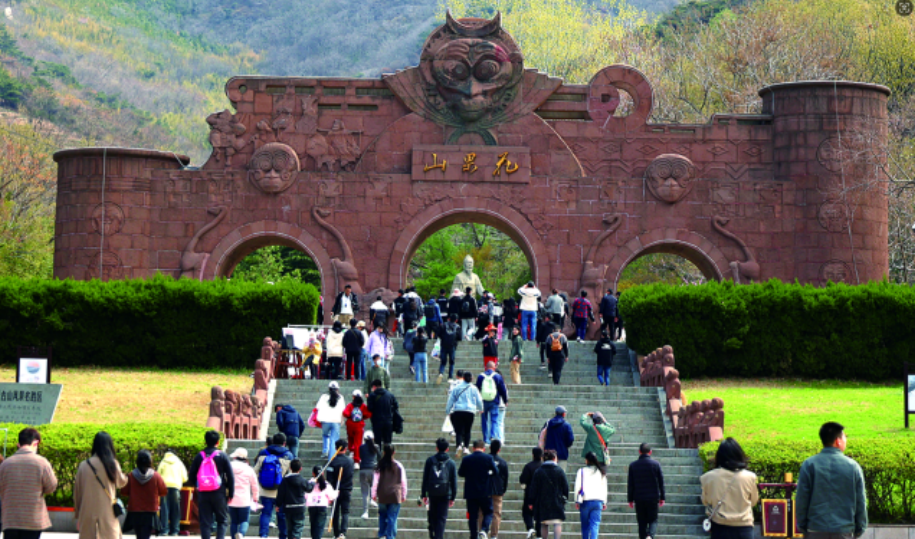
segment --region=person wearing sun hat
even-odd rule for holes
[[[486,334],[482,339],[484,370],[489,363],[493,363],[497,368],[499,363],[498,352],[498,340],[496,337],[497,329],[491,322],[485,329]]]
[[[232,470],[235,475],[234,496],[228,503],[231,520],[230,537],[236,538],[236,533],[245,536],[249,525],[249,519],[252,503],[258,501],[259,491],[258,479],[253,469],[248,463],[248,454],[246,448],[240,447],[232,452],[230,456]]]

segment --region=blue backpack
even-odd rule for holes
[[[273,454],[268,454],[262,462],[258,477],[258,481],[262,487],[268,490],[273,490],[279,487],[282,480],[282,465],[279,458]]]

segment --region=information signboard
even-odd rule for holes
[[[38,384],[0,383],[0,423],[16,423],[35,426],[51,423],[55,414],[63,386],[59,384]]]

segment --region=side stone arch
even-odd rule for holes
[[[534,280],[540,287],[548,287],[552,284],[548,253],[537,232],[523,215],[511,208],[495,200],[479,198],[462,198],[460,199],[447,199],[428,208],[416,215],[408,226],[402,231],[394,245],[389,266],[388,284],[391,289],[396,290],[404,287],[406,266],[418,248],[429,236],[447,226],[466,222],[489,225],[505,233],[522,249],[530,264]]]
[[[231,231],[219,241],[209,257],[203,270],[203,279],[211,279],[228,276],[229,272],[250,253],[262,247],[273,245],[280,245],[302,250],[310,256],[317,266],[321,280],[321,295],[326,298],[333,292],[329,287],[333,286],[333,266],[329,255],[319,240],[306,231],[292,224],[265,220],[245,224]]]
[[[722,280],[729,276],[729,261],[714,243],[698,233],[683,229],[666,228],[649,231],[631,239],[617,250],[607,267],[605,277],[616,291],[622,272],[629,263],[643,255],[658,253],[667,253],[681,256],[696,265],[708,279]]]

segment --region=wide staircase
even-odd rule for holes
[[[566,520],[562,533],[580,537],[580,521],[574,502],[574,477],[584,460],[581,455],[585,433],[578,423],[583,413],[600,410],[617,432],[608,442],[612,462],[608,469],[608,502],[600,527],[600,536],[635,538],[638,534],[634,510],[629,508],[626,497],[628,464],[637,458],[640,442],[652,444],[654,458],[659,461],[664,472],[667,504],[661,509],[657,534],[665,538],[684,539],[701,537],[702,512],[699,477],[703,471],[696,450],[669,448],[656,388],[638,388],[625,344],[619,342],[609,388],[597,384],[594,342],[570,343],[570,358],[562,372],[561,385],[553,385],[546,369],[540,370],[539,350],[531,343],[525,343],[525,360],[521,369],[522,385],[510,384],[508,363],[509,343],[500,343],[500,370],[504,373],[509,393],[502,457],[509,463],[509,487],[504,498],[500,538],[520,538],[527,534],[521,514],[523,492],[518,481],[523,466],[531,460],[531,448],[536,445],[540,428],[554,413],[556,405],[565,405],[576,439],[570,453],[567,477],[570,485],[570,502],[566,504]],[[402,506],[398,522],[398,539],[428,539],[426,509],[417,505],[425,459],[435,452],[434,441],[444,435],[453,443],[453,437],[441,432],[449,383],[435,384],[439,364],[430,360],[428,385],[411,380],[408,355],[396,341],[397,354],[390,367],[393,388],[405,421],[404,434],[394,436],[395,458],[407,467],[409,498]],[[274,403],[291,404],[306,418],[328,384],[325,380],[278,380]],[[348,538],[368,539],[377,537],[377,511],[371,507],[369,520],[363,520],[361,494],[356,476],[350,511]],[[298,455],[307,474],[313,465],[321,464],[321,430],[311,428],[302,436]],[[456,369],[471,369],[475,376],[482,371],[482,348],[480,342],[461,342],[456,351]],[[459,477],[458,498],[450,512],[446,533],[450,537],[467,537],[466,506],[462,498],[464,482]],[[230,441],[230,450],[241,445],[253,455],[264,446],[263,442]],[[341,392],[348,401],[353,390],[364,386],[362,382],[341,382]],[[482,437],[479,415],[473,425],[473,438]],[[257,535],[257,518],[252,515],[250,535]],[[277,431],[272,420],[270,434]]]

